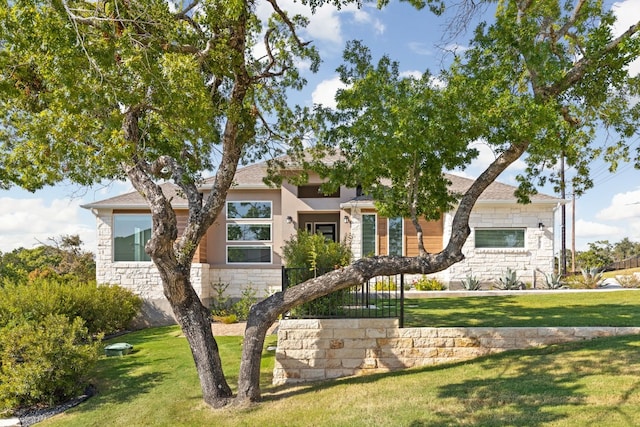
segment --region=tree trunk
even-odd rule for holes
[[[179,268],[167,269],[166,265],[156,263],[162,277],[165,294],[170,303],[177,320],[189,344],[198,374],[204,401],[213,407],[221,407],[228,404],[232,396],[232,392],[225,378],[216,340],[213,336],[211,326],[211,320],[209,311],[201,302],[190,283],[189,274],[182,273]]]

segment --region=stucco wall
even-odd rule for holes
[[[398,328],[398,321],[394,319],[345,319],[323,320],[310,319],[306,320],[281,320],[278,329],[278,341],[273,379],[273,384],[295,383],[382,372],[460,361],[514,349],[521,349],[564,342],[584,340],[607,336],[640,334],[640,327],[617,328],[613,327],[496,328]]]

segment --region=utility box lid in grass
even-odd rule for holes
[[[115,343],[105,347],[105,352],[106,356],[122,356],[128,354],[133,350],[133,346],[127,343]]]

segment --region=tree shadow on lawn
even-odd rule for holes
[[[565,326],[569,327],[592,326],[640,326],[640,301],[636,300],[621,304],[611,303],[591,305],[570,304],[554,307],[523,307],[519,302],[519,298],[526,298],[530,296],[484,296],[463,298],[414,299],[405,301],[405,327],[470,327],[474,326],[491,327],[512,327],[531,326],[552,327]],[[593,298],[597,299],[595,292]]]
[[[127,402],[136,396],[150,391],[160,382],[166,379],[171,372],[147,371],[150,365],[158,366],[158,362],[171,361],[170,357],[160,357],[153,349],[154,342],[160,339],[165,339],[168,334],[178,336],[176,331],[171,327],[137,331],[122,335],[104,342],[104,346],[118,342],[125,342],[133,345],[133,350],[130,354],[122,356],[105,357],[96,365],[94,378],[102,379],[95,384],[97,394],[76,410],[90,410],[102,404],[111,403],[115,404]]]
[[[407,370],[383,374],[375,374],[307,385],[275,387],[263,396],[265,401],[273,401],[300,395],[327,390],[340,385],[373,383],[385,379],[416,375],[426,377],[420,383],[424,391],[417,387],[411,391],[413,396],[429,396],[434,394],[434,383],[440,380],[435,377],[429,379],[429,374],[452,370],[446,376],[451,376],[452,382],[435,386],[435,398],[425,398],[424,418],[414,420],[410,425],[414,427],[433,427],[445,425],[520,426],[537,426],[571,417],[572,407],[586,405],[595,392],[609,393],[608,397],[614,396],[617,403],[608,403],[609,410],[615,411],[640,389],[640,380],[636,380],[625,390],[616,387],[612,390],[591,390],[584,384],[592,377],[607,376],[613,378],[624,374],[640,378],[640,336],[633,335],[554,345],[542,348],[510,351],[469,361]]]

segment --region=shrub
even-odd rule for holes
[[[583,269],[581,271],[582,275],[573,276],[568,280],[568,284],[572,287],[577,288],[581,288],[592,289],[597,288],[603,277],[603,273],[600,268],[593,267],[595,268]]]
[[[294,286],[338,267],[345,266],[351,262],[352,255],[348,239],[339,243],[331,241],[327,241],[325,237],[320,234],[314,234],[300,229],[296,235],[286,242],[282,249],[283,256],[286,266],[290,269],[287,273],[290,286]],[[291,315],[295,317],[324,316],[342,313],[344,300],[349,290],[343,289],[304,304],[290,311]]]
[[[423,291],[436,291],[445,290],[446,286],[436,278],[431,278],[423,275],[421,278],[414,281],[413,285],[416,290]]]
[[[461,282],[462,285],[465,290],[473,291],[475,290],[479,290],[481,286],[481,283],[479,279],[472,275],[467,275]]]
[[[86,375],[98,358],[99,340],[93,341],[81,318],[70,321],[65,315],[47,315],[42,319],[11,324],[0,328],[0,414],[9,413],[20,407],[42,404],[52,405],[67,400],[80,394],[86,385]]]
[[[138,313],[142,304],[142,300],[131,292],[119,286],[96,286],[95,282],[84,283],[77,280],[71,281],[40,277],[32,280],[25,284],[17,284],[5,283],[4,287],[0,288],[0,326],[24,321],[41,320],[49,314],[59,314],[71,319],[78,317],[83,319],[90,334],[104,333],[109,334],[126,329],[129,324]]]
[[[383,278],[385,279],[377,280],[375,282],[374,289],[377,291],[393,291],[397,290],[397,285],[395,281],[390,278]]]
[[[230,285],[219,282],[213,285],[213,289],[216,295],[213,299],[211,307],[211,312],[214,320],[224,323],[234,323],[238,321],[247,321],[251,306],[257,302],[256,291],[251,285],[242,290],[240,299],[235,302],[226,295],[226,290]]]
[[[512,270],[508,267],[507,270],[501,278],[499,278],[495,285],[500,289],[506,290],[510,290],[525,289],[525,285],[522,281],[517,278],[517,274],[515,270]]]

